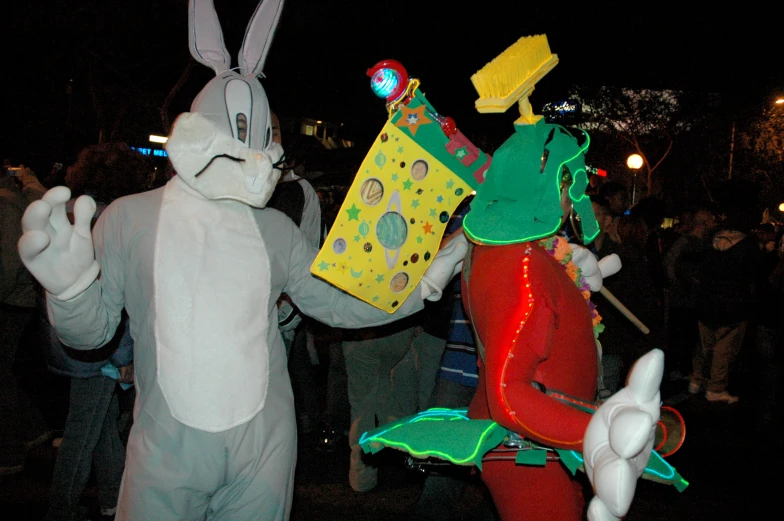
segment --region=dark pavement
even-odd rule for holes
[[[641,480],[627,521],[680,520],[750,520],[779,518],[774,509],[783,490],[779,485],[779,469],[782,463],[782,441],[779,425],[761,425],[752,368],[735,373],[731,390],[741,396],[741,401],[731,406],[706,402],[702,395],[687,395],[685,381],[663,382],[662,393],[665,403],[673,405],[685,418],[687,433],[683,447],[668,460],[691,485],[681,494],[672,486]],[[423,474],[405,467],[402,453],[388,449],[376,454],[381,464],[378,488],[363,494],[353,492],[347,484],[348,454],[344,439],[334,452],[317,452],[315,434],[301,436],[294,505],[292,521],[340,520],[351,521],[384,521],[390,519],[406,519],[421,489]],[[0,518],[12,520],[40,520],[45,513],[56,450],[48,443],[31,450],[24,473],[0,478]],[[458,506],[458,521],[471,519],[483,500],[483,492],[479,486],[470,485]],[[88,509],[95,504],[97,490],[91,483],[84,495],[83,504]]]

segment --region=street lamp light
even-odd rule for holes
[[[638,170],[642,167],[644,161],[642,157],[638,154],[631,154],[627,159],[627,166],[632,170],[633,176],[633,184],[632,203],[633,207],[636,203],[636,178]]]
[[[780,212],[784,212],[784,203],[781,203],[778,208]]]

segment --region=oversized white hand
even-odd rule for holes
[[[423,276],[421,282],[421,290],[422,298],[432,301],[436,301],[441,298],[443,290],[449,282],[462,268],[464,258],[468,250],[468,243],[465,234],[461,232],[457,234],[445,245],[438,252]]]
[[[664,364],[664,352],[655,348],[637,360],[631,371],[627,386],[605,401],[591,418],[584,438],[583,451],[585,471],[594,488],[595,496],[589,505],[588,516],[589,521],[615,521],[626,515],[633,499],[637,482],[648,462],[653,448],[655,428],[659,418],[661,405],[660,388]]]
[[[593,292],[597,292],[601,290],[603,283],[603,279],[617,273],[621,268],[621,264],[620,257],[616,254],[612,254],[604,257],[598,261],[591,251],[583,246],[573,243],[569,243],[572,250],[572,262],[580,269],[583,276]]]
[[[70,299],[82,292],[95,280],[99,272],[99,266],[95,259],[91,231],[91,220],[97,206],[90,196],[83,195],[76,200],[74,207],[74,225],[71,224],[66,214],[65,204],[70,198],[70,190],[63,185],[48,190],[41,200],[36,201],[29,205],[22,218],[22,226],[23,234],[18,243],[18,250],[22,261],[29,271],[49,293],[62,300]]]

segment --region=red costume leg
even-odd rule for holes
[[[482,478],[492,495],[498,512],[502,521],[581,521],[585,505],[581,485],[571,477],[567,469],[559,461],[548,461],[544,468],[540,467],[517,465],[511,460],[483,462]]]

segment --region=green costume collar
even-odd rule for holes
[[[589,197],[584,193],[588,183],[584,156],[590,141],[584,130],[585,140],[582,144],[564,127],[539,121],[534,124],[516,124],[514,133],[495,153],[484,183],[479,185],[469,213],[464,220],[464,228],[469,238],[475,242],[485,244],[509,244],[529,241],[554,235],[561,227],[563,215],[561,204],[561,184],[564,174],[571,174],[571,183],[568,189],[569,197],[582,223],[582,241],[587,244],[598,234],[598,226]]]

